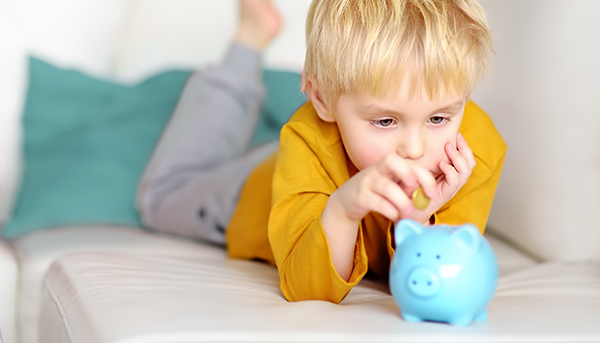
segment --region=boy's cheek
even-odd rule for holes
[[[378,156],[376,151],[374,151],[368,147],[364,146],[352,146],[350,149],[346,148],[347,153],[349,156],[351,161],[358,170],[363,170],[368,167],[378,162],[380,159]]]
[[[386,156],[394,152],[394,148],[386,144],[381,144],[381,142],[376,139],[369,140],[367,139],[360,140],[356,139],[353,143],[351,148],[352,152],[350,157],[355,165],[359,170],[362,170],[381,161]]]
[[[448,156],[444,148],[445,142],[441,147],[437,147],[431,151],[431,153],[426,160],[424,167],[426,168],[436,177],[440,176],[443,173],[439,167],[441,162],[445,162],[451,164],[450,158]]]

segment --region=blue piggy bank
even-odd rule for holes
[[[411,220],[402,220],[397,223],[395,230],[396,249],[390,268],[390,290],[401,311],[402,318],[408,322],[432,321],[448,323],[454,325],[467,326],[474,321],[487,321],[487,307],[495,292],[498,280],[498,268],[496,258],[490,245],[474,225],[469,224],[460,226],[437,225],[425,227]]]

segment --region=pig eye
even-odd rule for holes
[[[441,259],[441,257],[438,253],[438,255],[436,255],[436,259],[439,259],[437,260]]]
[[[421,253],[419,252],[417,252],[416,256],[419,257],[421,257]]]

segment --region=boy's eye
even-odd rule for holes
[[[429,119],[430,123],[437,125],[444,123],[447,119],[447,118],[440,116],[434,116]]]
[[[382,119],[372,120],[372,123],[377,126],[380,127],[389,127],[393,125],[395,121],[393,118],[386,118]]]

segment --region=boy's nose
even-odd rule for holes
[[[415,136],[408,137],[401,142],[400,143],[397,148],[397,152],[402,158],[416,160],[421,158],[424,154],[425,149],[423,139],[420,137],[415,135]]]

